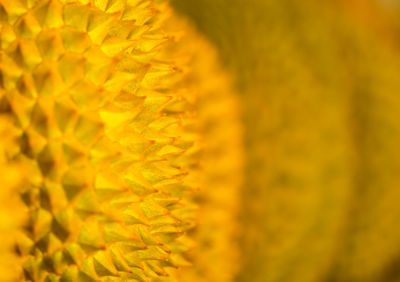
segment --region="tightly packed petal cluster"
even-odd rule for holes
[[[234,222],[241,176],[241,149],[237,102],[229,86],[229,80],[218,66],[213,49],[184,22],[176,17],[164,1],[134,0],[0,0],[1,35],[0,86],[0,167],[3,181],[8,183],[0,194],[2,203],[0,229],[9,230],[6,242],[0,250],[2,256],[10,257],[7,263],[15,261],[13,267],[2,270],[6,280],[41,281],[199,281],[212,277],[218,281],[229,280],[234,274],[237,257],[235,244],[236,228]]]

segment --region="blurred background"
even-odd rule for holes
[[[242,264],[236,281],[280,281],[285,282],[320,281],[324,282],[343,281],[377,282],[400,281],[400,8],[399,1],[393,0],[211,0],[173,0],[175,8],[194,22],[200,31],[217,46],[222,61],[235,78],[237,88],[241,94],[246,143],[246,182],[242,193],[241,230],[240,243]]]

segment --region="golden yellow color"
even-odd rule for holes
[[[16,133],[8,116],[0,115],[0,177],[1,181],[0,198],[0,270],[1,276],[0,281],[8,282],[17,280],[17,275],[21,270],[20,260],[14,250],[16,239],[20,234],[20,230],[24,220],[24,208],[19,198],[18,187],[22,183],[23,175],[23,171],[17,162],[9,161],[9,157],[17,147],[15,141]]]
[[[229,80],[218,66],[212,49],[184,23],[176,19],[164,1],[111,0],[107,1],[71,0],[0,0],[1,22],[0,109],[12,122],[17,135],[17,148],[9,153],[2,163],[9,168],[13,160],[22,166],[28,181],[17,188],[27,210],[22,239],[18,239],[17,252],[21,257],[23,271],[19,273],[21,281],[176,281],[201,281],[205,278],[221,277],[220,281],[229,281],[234,274],[237,260],[235,241],[237,230],[234,223],[241,177],[241,149],[237,102],[229,87]]]
[[[177,6],[194,18],[201,30],[217,44],[221,55],[234,72],[241,91],[245,131],[246,176],[242,194],[242,214],[241,267],[237,281],[266,282],[387,282],[400,280],[400,226],[400,189],[400,157],[398,147],[400,143],[400,74],[399,26],[395,26],[382,7],[383,2],[394,5],[399,1],[369,0],[320,1],[316,0],[201,0],[195,1],[175,0]]]
[[[171,27],[182,26],[191,31],[184,36],[175,47],[180,47],[180,55],[190,60],[188,64],[192,67],[192,71],[186,72],[182,83],[192,93],[197,93],[197,115],[199,130],[202,134],[201,143],[200,163],[202,186],[199,192],[194,194],[194,201],[199,203],[199,211],[196,219],[197,227],[190,232],[195,240],[196,247],[188,255],[193,264],[194,269],[188,268],[178,274],[179,281],[232,281],[237,273],[240,263],[238,245],[238,240],[240,229],[238,222],[240,199],[240,192],[243,182],[243,155],[242,132],[240,117],[239,101],[230,88],[230,78],[221,68],[217,62],[217,55],[212,46],[194,32],[187,22],[174,19],[169,23]]]

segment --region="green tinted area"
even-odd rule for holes
[[[241,92],[246,141],[246,183],[243,188],[241,217],[242,231],[241,241],[242,263],[237,281],[363,281],[400,281],[400,208],[398,204],[400,197],[400,156],[398,147],[400,143],[400,55],[396,27],[384,34],[362,23],[356,8],[347,10],[331,1],[259,0],[173,0],[177,9],[192,18],[200,29],[218,48],[222,59],[235,77],[238,88]],[[369,20],[379,22],[374,12]]]

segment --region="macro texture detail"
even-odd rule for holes
[[[18,234],[16,252],[22,261],[18,280],[33,281],[147,281],[200,279],[215,269],[196,270],[191,267],[211,255],[217,266],[221,263],[225,272],[223,281],[233,276],[235,270],[228,263],[236,259],[234,241],[236,230],[234,223],[237,195],[241,179],[240,128],[238,124],[238,105],[229,87],[229,80],[218,66],[212,49],[182,20],[177,20],[165,1],[129,0],[46,0],[42,1],[0,0],[1,31],[0,92],[0,113],[9,120],[9,127],[15,131],[14,148],[1,163],[16,163],[24,173],[22,182],[15,191],[20,195],[27,218],[15,222],[24,226]],[[215,250],[207,246],[205,236],[210,229],[221,235],[213,245],[222,247]],[[234,124],[229,134],[218,137],[218,127]],[[185,37],[187,33],[200,46],[205,58],[195,56],[197,46]],[[208,167],[215,155],[229,166],[215,172],[220,166],[217,162]],[[214,207],[220,212],[216,215],[207,210]],[[227,192],[230,196],[222,201],[219,197]],[[221,179],[230,179],[231,183],[221,183]],[[200,216],[198,205],[206,212]],[[208,82],[207,75],[215,78]],[[215,116],[214,106],[219,110]]]

